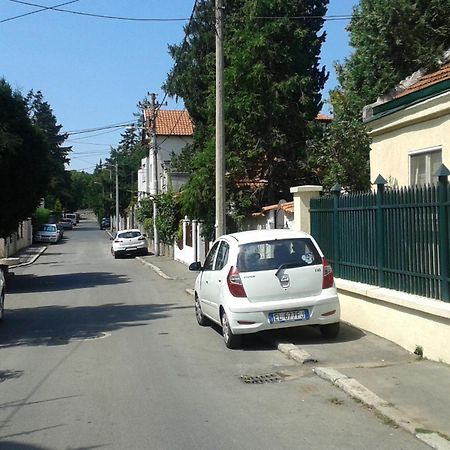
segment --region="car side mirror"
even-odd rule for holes
[[[189,265],[189,270],[192,271],[200,271],[202,270],[202,266],[200,261],[196,261],[198,262],[194,262]]]
[[[143,234],[142,236],[146,238],[147,238],[147,234]]]
[[[114,238],[112,237],[108,238],[111,240],[114,240]]]

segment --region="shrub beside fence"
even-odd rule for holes
[[[380,175],[376,181],[377,188],[376,192],[345,195],[340,195],[340,185],[335,185],[330,196],[311,200],[310,208],[311,216],[311,231],[333,267],[336,277],[378,286],[445,301],[450,301],[450,285],[449,262],[450,247],[449,240],[450,189],[448,183],[449,170],[442,165],[437,173],[439,181],[437,185],[385,190],[385,181]]]

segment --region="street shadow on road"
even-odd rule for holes
[[[101,305],[72,307],[56,305],[50,306],[8,310],[5,320],[0,328],[0,348],[7,348],[19,346],[55,346],[64,345],[74,341],[94,340],[108,337],[109,333],[125,328],[145,326],[151,321],[169,316],[171,310],[179,306],[175,304],[145,304],[133,305],[121,303],[113,303]]]
[[[130,279],[124,275],[120,275],[108,272],[88,272],[84,273],[73,273],[38,276],[31,274],[23,274],[12,276],[8,286],[8,293],[44,292],[60,291],[81,289],[107,285],[121,284],[130,282]]]

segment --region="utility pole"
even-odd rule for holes
[[[151,97],[151,107],[150,130],[151,134],[150,147],[150,159],[152,163],[152,179],[150,193],[154,198],[158,193],[158,178],[157,155],[156,121],[157,113],[156,95],[152,92]],[[159,248],[159,236],[156,224],[157,213],[158,214],[156,201],[153,199],[153,226],[154,248],[154,255],[158,257],[160,253]]]
[[[216,0],[215,16],[216,18],[216,155],[216,216],[215,221],[216,233],[216,239],[226,233],[225,214],[225,141],[224,116],[224,87],[223,83],[224,73],[224,49],[223,45],[224,27],[224,0]]]
[[[116,191],[116,232],[120,231],[119,230],[120,221],[119,212],[119,191],[118,172],[118,163],[116,158],[115,165],[115,171]]]

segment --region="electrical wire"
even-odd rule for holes
[[[65,132],[66,135],[70,135],[71,136],[75,135],[80,134],[90,133],[98,131],[115,129],[118,128],[122,128],[126,127],[131,126],[134,124],[134,120],[129,122],[124,122],[98,127],[93,128],[76,130],[72,130]]]
[[[46,6],[21,0],[8,0],[12,2],[40,8],[43,10],[50,10],[82,16],[104,19],[125,21],[144,22],[169,22],[184,21],[189,20],[186,18],[155,18],[133,17],[118,16],[97,14],[71,10],[59,8],[63,5],[57,5],[53,7],[46,7]],[[293,20],[322,20],[326,21],[349,20],[353,17],[350,15],[342,15],[320,16],[317,15],[313,16],[256,16],[251,19],[272,20],[282,20],[286,19]],[[12,20],[12,18],[4,20]]]
[[[11,17],[6,19],[0,20],[0,23],[2,23],[20,18],[27,16],[44,11],[59,7],[78,2],[79,0],[73,0],[50,7],[43,6],[39,8],[41,9],[36,10],[26,13]]]
[[[143,18],[129,17],[106,15],[89,13],[64,9],[57,7],[46,7],[42,5],[34,3],[24,1],[20,0],[9,0],[12,2],[45,9],[77,15],[105,19],[126,21],[145,22],[167,22],[186,21],[188,18]]]

